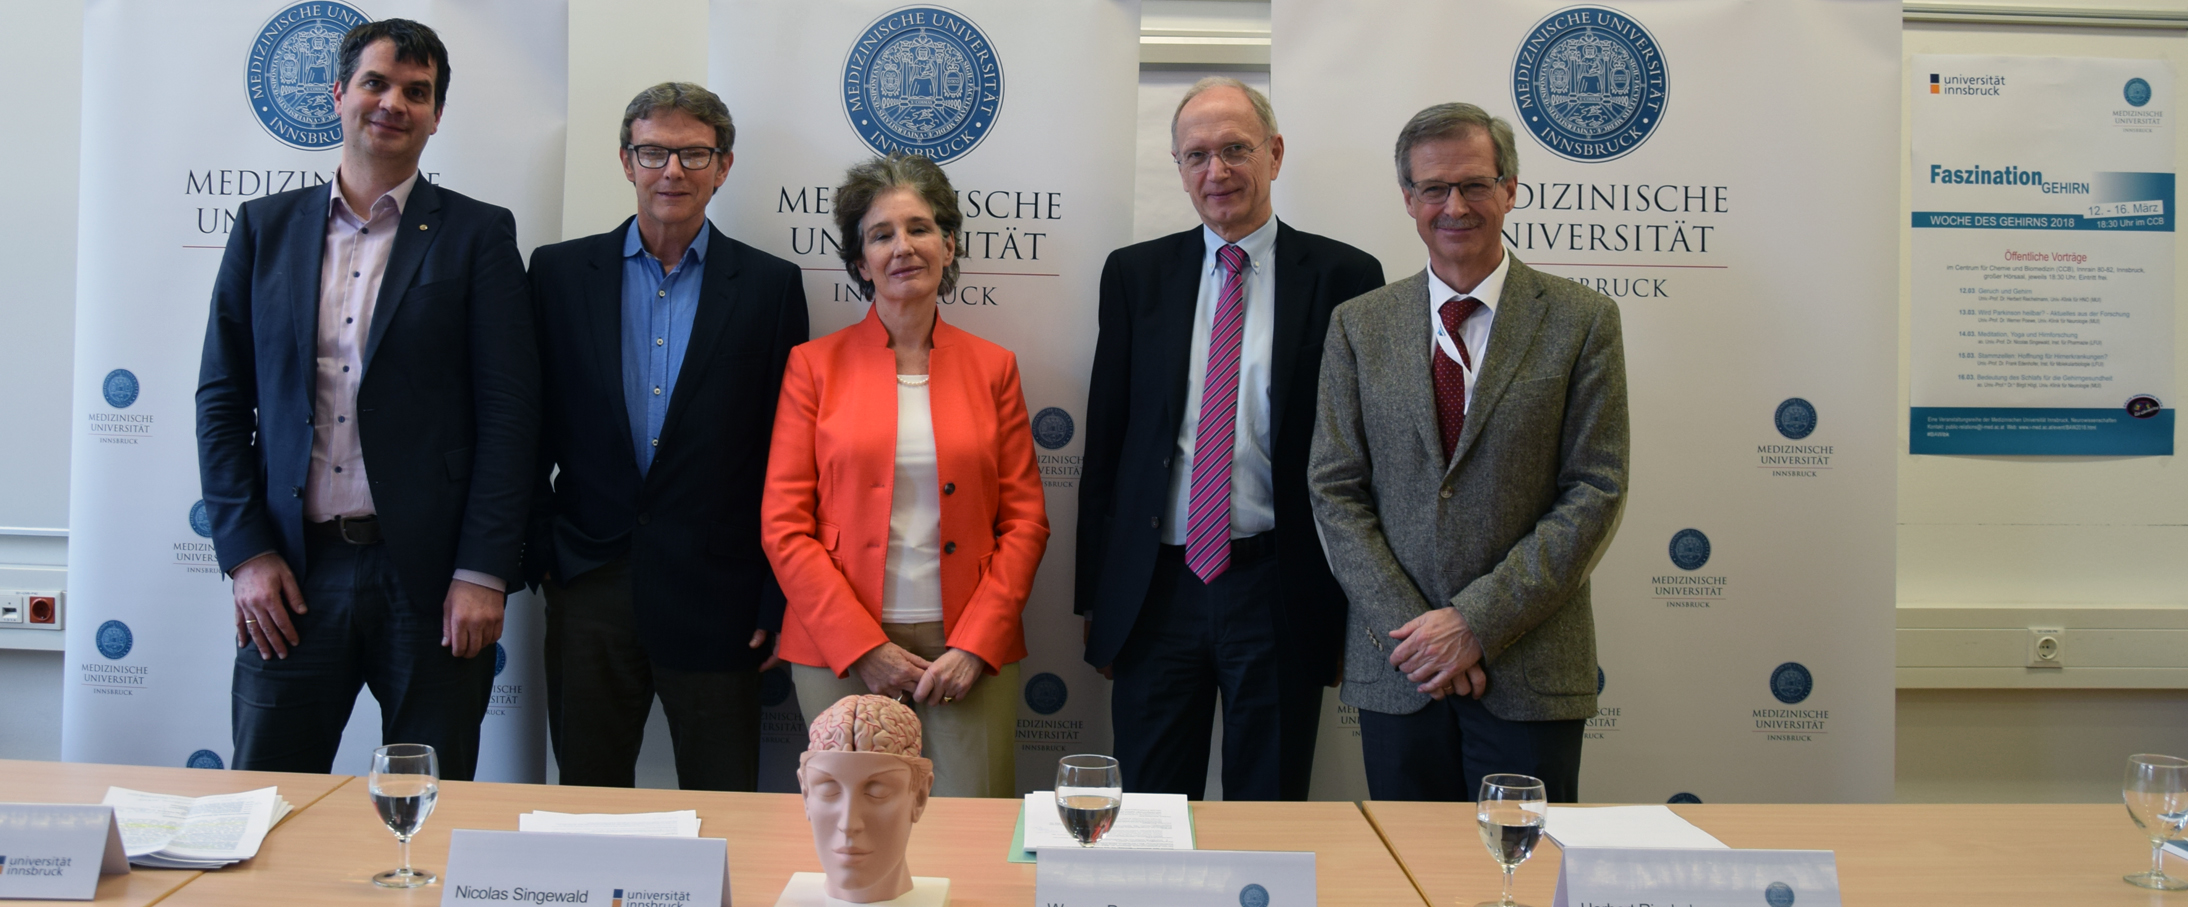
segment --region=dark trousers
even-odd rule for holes
[[[1205,585],[1186,565],[1181,547],[1164,546],[1158,555],[1148,594],[1129,638],[1113,664],[1112,715],[1115,749],[1127,791],[1184,794],[1196,800],[1204,796],[1211,729],[1219,697],[1223,715],[1223,794],[1226,800],[1305,799],[1323,686],[1311,672],[1285,671],[1280,654],[1280,576],[1271,558],[1232,568]]]
[[[1550,802],[1575,803],[1585,719],[1550,721],[1511,721],[1495,717],[1475,699],[1448,695],[1412,714],[1396,715],[1361,709],[1359,716],[1364,761],[1371,797],[1376,800],[1471,802],[1477,798],[1483,776],[1500,773],[1528,774],[1542,780]]]
[[[333,772],[336,753],[361,687],[369,688],[382,709],[382,743],[422,743],[434,746],[442,779],[472,780],[478,761],[479,725],[490,700],[495,659],[491,650],[471,658],[456,658],[441,643],[445,589],[430,601],[413,600],[401,587],[384,545],[359,546],[309,541],[307,572],[299,584],[307,612],[290,615],[300,639],[285,658],[262,658],[254,645],[237,649],[232,686],[232,723],[236,769],[317,773]],[[340,765],[342,773],[365,773],[369,765]]]
[[[544,587],[547,603],[546,662],[550,733],[562,784],[628,788],[635,786],[635,769],[653,700],[658,694],[669,726],[679,785],[683,790],[757,790],[760,728],[760,675],[755,670],[711,672],[674,670],[651,662],[638,638],[633,613],[632,588],[628,560],[619,560],[594,569],[565,584],[549,581]]]

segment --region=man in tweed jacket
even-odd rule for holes
[[[1443,104],[1418,113],[1398,137],[1396,156],[1403,195],[1430,255],[1427,270],[1338,306],[1327,336],[1308,480],[1328,559],[1349,600],[1342,699],[1358,708],[1370,792],[1376,800],[1473,800],[1484,775],[1508,772],[1539,776],[1553,802],[1575,801],[1584,722],[1596,712],[1596,654],[1587,575],[1610,537],[1626,494],[1629,432],[1619,313],[1610,299],[1575,283],[1544,275],[1515,260],[1500,241],[1503,216],[1512,208],[1518,161],[1511,127],[1471,104]]]

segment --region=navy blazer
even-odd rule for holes
[[[760,505],[777,399],[790,348],[808,340],[808,314],[801,273],[795,265],[730,238],[712,226],[698,305],[653,462],[642,476],[634,456],[622,380],[622,277],[629,219],[615,230],[536,249],[530,267],[531,291],[546,379],[546,417],[534,487],[535,517],[527,573],[534,582],[547,573],[565,582],[619,557],[629,556],[634,615],[640,639],[652,661],[680,671],[750,670],[769,653],[746,646],[754,628],[780,631],[785,600],[760,544]]]
[[[369,328],[355,410],[369,485],[388,551],[404,592],[420,611],[439,614],[455,569],[479,570],[517,586],[539,416],[538,366],[512,213],[434,185],[420,177],[406,203]],[[225,572],[267,550],[278,551],[301,579],[307,568],[303,538],[303,495],[311,454],[319,296],[330,188],[323,184],[247,202],[237,213],[215,282],[196,398],[201,482],[220,568]]]
[[[1111,665],[1132,630],[1150,583],[1168,503],[1170,465],[1186,403],[1194,317],[1206,249],[1203,228],[1199,227],[1114,251],[1105,265],[1100,288],[1099,333],[1089,390],[1078,516],[1075,611],[1094,620],[1084,658],[1095,667]],[[1378,260],[1348,244],[1294,229],[1279,220],[1275,251],[1275,306],[1270,403],[1276,546],[1285,597],[1279,623],[1281,651],[1290,662],[1334,679],[1340,653],[1347,604],[1329,569],[1316,533],[1305,481],[1323,346],[1331,312],[1338,304],[1384,285]]]

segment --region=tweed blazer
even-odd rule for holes
[[[1431,607],[1455,607],[1482,645],[1489,688],[1481,700],[1493,715],[1510,720],[1566,720],[1596,715],[1596,653],[1588,574],[1612,533],[1627,491],[1629,423],[1619,312],[1611,299],[1575,283],[1543,275],[1514,259],[1503,287],[1465,425],[1449,463],[1443,457],[1433,390],[1426,271],[1344,303],[1335,310],[1327,336],[1308,477],[1314,511],[1330,563],[1349,600],[1342,701],[1359,708],[1400,715],[1417,711],[1431,700],[1389,662],[1392,631]]]

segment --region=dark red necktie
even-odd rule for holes
[[[1442,343],[1435,344],[1432,367],[1440,432],[1445,463],[1449,463],[1464,427],[1466,404],[1466,392],[1464,374],[1460,363],[1452,361],[1444,351]],[[1471,297],[1454,297],[1438,308],[1444,329],[1469,369],[1473,366],[1459,327],[1482,303]]]

